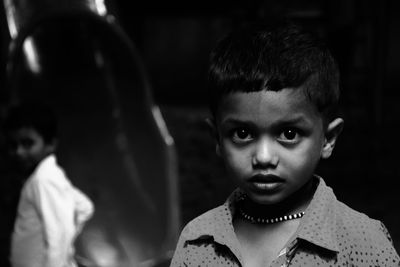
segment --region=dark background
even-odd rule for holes
[[[338,198],[355,209],[383,221],[391,233],[398,251],[400,247],[399,183],[400,175],[399,153],[400,97],[399,89],[400,59],[400,2],[395,0],[377,1],[346,0],[250,1],[166,1],[161,3],[154,1],[144,1],[140,3],[133,1],[118,0],[106,3],[137,48],[150,80],[154,102],[160,107],[167,125],[175,141],[179,159],[179,177],[182,225],[203,212],[222,203],[233,189],[223,170],[220,160],[214,155],[214,146],[204,121],[207,115],[205,87],[208,55],[219,38],[237,25],[250,20],[267,21],[277,18],[287,17],[303,25],[325,39],[336,57],[341,70],[342,80],[341,113],[345,121],[345,127],[332,158],[321,163],[318,172],[334,190]],[[5,36],[2,41],[2,68],[1,83],[5,84],[5,64],[8,40]],[[5,33],[3,18],[3,33]]]

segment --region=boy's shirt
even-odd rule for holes
[[[86,196],[71,184],[61,167],[57,163],[54,155],[50,155],[41,161],[34,171],[26,181],[21,192],[17,213],[17,217],[12,235],[11,250],[11,262],[13,267],[65,267],[76,266],[73,257],[74,252],[73,243],[77,235],[85,222],[89,219],[93,212],[93,204]]]
[[[319,184],[311,202],[306,210],[299,227],[292,242],[286,245],[272,263],[271,266],[379,266],[400,266],[400,260],[387,230],[382,223],[354,210],[337,200],[331,188],[326,185],[322,178],[317,177]],[[207,212],[191,221],[183,230],[179,239],[175,253],[170,266],[243,266],[241,256],[240,245],[233,228],[232,219],[235,212],[235,204],[243,193],[238,188],[223,205]]]

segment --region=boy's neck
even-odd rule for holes
[[[304,211],[307,207],[313,196],[318,185],[318,180],[313,177],[310,181],[305,184],[305,185],[282,202],[272,205],[265,205],[259,204],[254,202],[248,197],[240,204],[242,209],[246,211],[246,213],[257,216],[262,217],[267,217],[269,218],[274,217],[278,217],[291,214],[298,213]]]

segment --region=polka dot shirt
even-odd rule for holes
[[[322,178],[318,177],[319,184],[311,202],[306,210],[294,239],[283,249],[270,266],[400,266],[400,259],[393,246],[389,233],[382,223],[354,210],[337,200],[331,188],[326,185]],[[243,266],[239,242],[235,234],[232,222],[235,210],[235,204],[243,193],[237,189],[223,205],[211,210],[189,222],[182,231],[170,266]]]

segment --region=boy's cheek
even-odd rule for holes
[[[232,172],[236,173],[240,173],[244,171],[249,167],[251,163],[246,154],[244,151],[240,153],[239,151],[235,151],[233,152],[229,150],[224,150],[222,151],[221,152],[221,156],[227,168]]]

